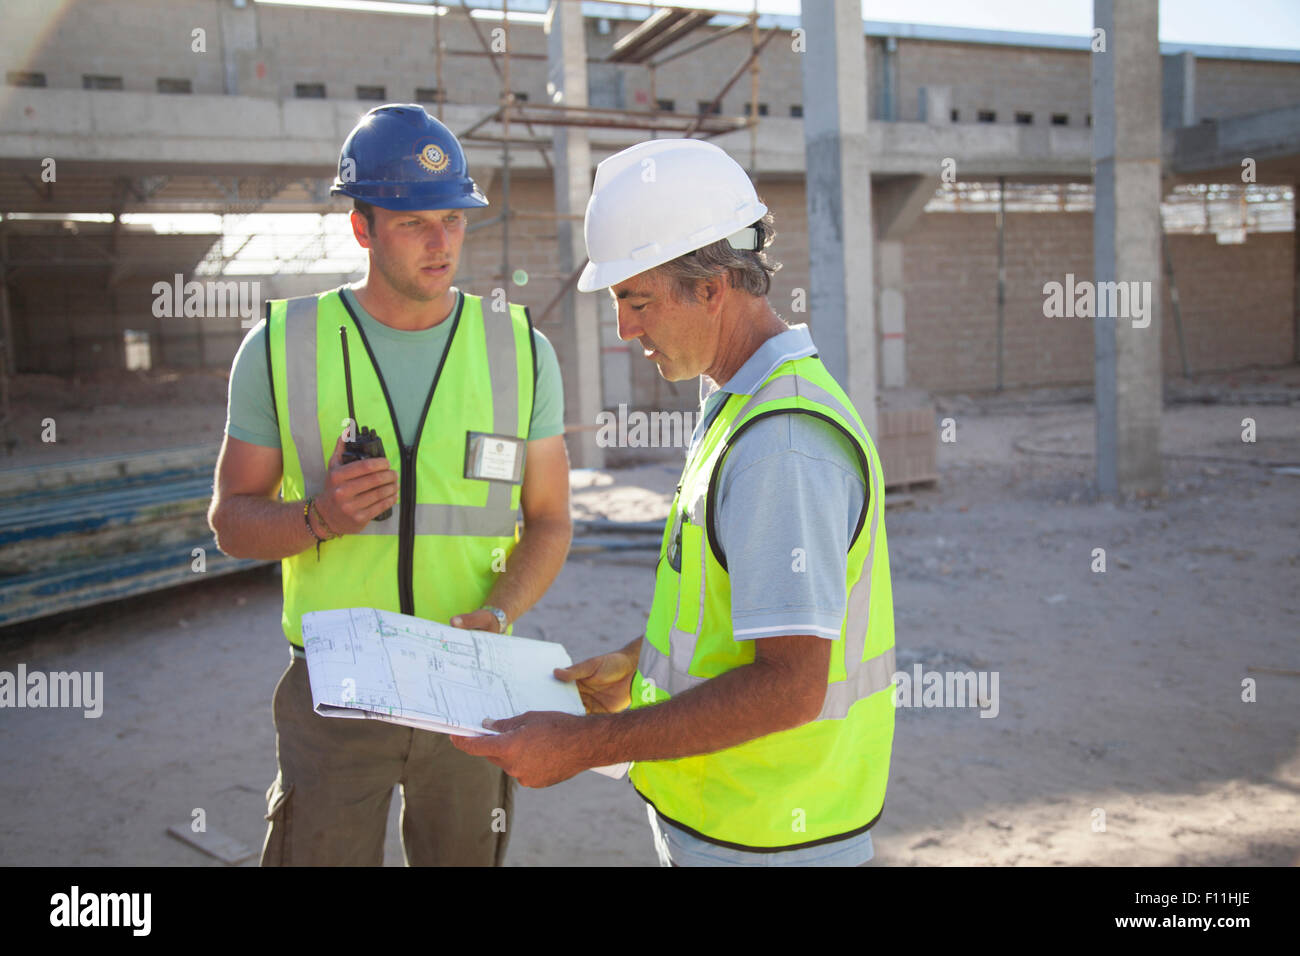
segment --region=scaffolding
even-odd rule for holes
[[[681,8],[656,1],[606,0],[611,4],[650,13],[615,44],[609,54],[595,62],[642,67],[648,72],[649,101],[644,108],[620,108],[531,103],[519,100],[511,89],[511,60],[548,60],[545,54],[514,51],[510,42],[511,0],[489,7],[466,0],[444,0],[433,19],[435,90],[433,108],[441,121],[448,98],[446,57],[486,57],[501,84],[497,105],[458,134],[464,144],[501,147],[501,198],[497,215],[471,224],[470,231],[501,224],[500,270],[487,277],[508,283],[513,276],[511,223],[519,219],[581,220],[583,215],[517,207],[510,195],[515,150],[535,150],[547,172],[554,172],[551,138],[538,132],[559,127],[641,132],[651,135],[709,139],[749,129],[749,175],[756,180],[760,54],[780,31],[774,27],[760,28],[757,0],[749,14],[712,9]],[[319,204],[326,192],[310,175],[295,174],[262,180],[225,176],[186,177],[170,174],[136,179],[120,177],[113,184],[119,212],[130,200],[151,202],[175,180],[205,180],[211,194],[192,203],[205,211],[215,201],[220,203],[220,237],[197,267],[196,275],[225,275],[257,240],[251,231],[226,243],[226,236],[243,228],[247,217],[263,211],[287,190]],[[657,73],[666,65],[749,30],[749,52],[705,107],[694,113],[659,109]],[[7,283],[0,282],[0,448],[12,445],[8,391],[14,368]],[[332,237],[322,214],[315,227],[285,251],[278,242],[271,258],[289,272],[306,271],[330,252]],[[575,288],[585,262],[569,273],[534,273],[535,278],[558,281],[558,289],[536,318],[544,325]],[[473,32],[479,49],[448,49],[443,41],[443,16],[462,14]],[[745,116],[722,116],[720,103],[748,71],[750,83],[749,106]],[[500,17],[505,42],[496,50],[474,14],[481,10]],[[12,270],[7,217],[0,215],[0,277]],[[735,18],[736,22],[707,28],[716,17]],[[40,192],[40,185],[28,179],[28,185]]]
[[[441,36],[441,16],[434,16],[436,103],[439,120],[447,97],[443,81],[443,56],[486,56],[502,84],[497,107],[457,134],[461,142],[501,146],[501,213],[471,225],[470,231],[502,225],[501,270],[487,277],[505,282],[511,280],[510,224],[515,218],[581,219],[582,215],[517,209],[511,203],[511,148],[536,149],[548,173],[555,170],[548,151],[553,147],[550,138],[537,135],[536,128],[563,126],[593,129],[637,131],[708,139],[746,129],[750,130],[749,176],[757,179],[758,94],[761,52],[779,31],[758,28],[758,0],[745,18],[675,51],[664,53],[718,16],[739,16],[730,12],[618,0],[610,2],[627,7],[650,8],[650,16],[616,42],[605,63],[645,66],[649,75],[649,109],[585,107],[520,102],[510,87],[511,57],[538,58],[538,54],[511,53],[509,0],[501,0],[503,48],[495,51],[473,14],[479,8],[465,0],[459,0],[457,8],[470,24],[481,50],[446,51]],[[751,50],[704,109],[693,115],[661,110],[656,95],[656,72],[663,65],[746,29],[750,30]],[[536,324],[544,324],[575,287],[585,262],[569,273],[539,274],[535,277],[562,281],[558,290],[538,315]],[[748,70],[751,92],[747,116],[721,116],[721,101]],[[526,137],[511,135],[511,125],[524,127]]]

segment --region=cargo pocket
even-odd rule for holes
[[[295,787],[291,783],[286,789],[279,774],[267,792],[268,810],[265,816],[268,826],[261,859],[261,866],[287,866],[291,864],[288,851],[292,818],[290,798]]]

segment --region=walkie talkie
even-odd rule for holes
[[[350,375],[350,364],[346,326],[340,326],[340,333],[347,400],[348,415],[356,429],[356,441],[344,441],[341,460],[344,464],[359,460],[386,457],[381,437],[371,429],[357,424],[354,407]],[[392,516],[391,506],[376,516],[373,520],[383,521]]]

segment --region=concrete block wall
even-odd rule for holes
[[[250,94],[294,98],[296,83],[324,82],[328,98],[355,99],[357,85],[385,85],[387,101],[411,101],[417,87],[435,87],[433,18],[258,5],[249,11],[222,10],[223,0],[75,0],[53,15],[45,0],[13,0],[4,5],[5,30],[0,38],[0,61],[6,71],[23,70],[44,72],[49,88],[82,88],[82,74],[122,76],[124,90],[155,93],[158,77],[191,79],[193,94],[226,93],[222,17],[255,17],[259,48],[232,57],[242,74],[245,59],[259,61],[268,82]],[[445,56],[443,80],[453,102],[495,104],[501,84],[486,57]],[[512,89],[526,91],[531,102],[545,101],[545,60],[512,59]],[[480,44],[462,13],[454,12],[442,18],[441,38],[447,50],[481,50]],[[510,24],[510,50],[545,55],[545,39],[540,25]],[[206,30],[206,53],[192,50],[192,30]],[[482,20],[478,25],[489,39],[495,22]]]
[[[907,384],[921,388],[946,389],[990,387],[995,380],[996,276],[996,244],[992,217],[980,214],[923,214],[904,239]]]
[[[939,391],[991,389],[996,383],[996,224],[992,213],[924,214],[904,239],[904,258],[908,385]],[[1192,371],[1287,364],[1293,352],[1292,300],[1293,250],[1291,233],[1251,234],[1244,245],[1219,245],[1213,236],[1170,236],[1170,248],[1183,308],[1184,329]],[[1088,213],[1009,213],[1005,237],[1007,277],[1004,335],[1004,382],[1007,387],[1088,383],[1093,376],[1093,331],[1088,319],[1043,317],[1043,284],[1064,280],[1068,272],[1081,281],[1092,274],[1092,218]],[[783,268],[775,274],[769,299],[777,313],[791,324],[808,323],[816,340],[817,316],[795,310],[796,291],[808,289],[807,219],[802,181],[760,179],[757,190],[774,214],[778,234],[772,252]],[[511,266],[529,272],[527,286],[506,285],[509,300],[530,306],[536,319],[557,290],[553,219],[516,219],[511,226]],[[481,228],[467,240],[461,263],[462,288],[488,297],[500,282],[501,226]],[[693,409],[697,403],[694,389],[665,383],[634,349],[629,355],[630,403],[633,407]],[[512,200],[517,209],[553,210],[550,179],[517,176],[512,182]],[[1167,376],[1179,374],[1181,367],[1168,292],[1162,285],[1164,370]],[[474,215],[485,218],[501,205],[499,178],[488,191],[495,207]],[[602,321],[613,324],[613,309],[602,299]],[[554,334],[555,318],[540,328]]]
[[[124,90],[154,93],[159,77],[191,79],[194,94],[226,93],[227,69],[242,94],[293,98],[296,83],[323,83],[331,99],[355,99],[357,85],[383,85],[387,101],[410,101],[417,87],[435,87],[434,22],[432,17],[257,5],[235,10],[226,0],[76,0],[56,6],[42,0],[6,0],[0,44],[0,63],[6,71],[43,71],[51,88],[81,88],[83,73],[122,76]],[[975,122],[978,109],[995,109],[998,123],[1013,123],[1015,111],[1033,112],[1035,125],[1049,125],[1051,113],[1067,113],[1070,127],[1084,127],[1091,108],[1089,52],[902,38],[892,59],[898,120],[920,120],[920,89],[928,86],[949,87],[961,122]],[[1196,65],[1197,115],[1212,118],[1300,103],[1300,64],[1199,58]],[[677,112],[693,114],[699,100],[711,99],[750,51],[749,31],[739,31],[694,54],[673,61],[658,71],[654,98],[675,100]],[[802,105],[801,52],[795,52],[789,35],[771,40],[761,58],[759,101],[768,104],[771,117],[788,117],[791,105]],[[500,83],[487,57],[445,55],[442,81],[451,102],[490,105],[497,101]],[[626,108],[652,108],[648,72],[644,67],[592,64],[593,103],[619,99]],[[535,102],[546,102],[546,60],[520,57],[511,58],[511,87]],[[479,51],[481,46],[461,11],[456,9],[439,20],[445,50]],[[586,22],[589,57],[597,61],[638,24],[609,20],[610,32],[602,35],[594,18]],[[545,36],[539,24],[510,24],[510,51],[520,54],[546,54]],[[879,116],[885,59],[880,37],[863,37],[873,87],[870,111]],[[739,116],[750,97],[750,78],[745,74],[722,100],[722,113]],[[206,30],[206,53],[192,50],[192,30]],[[478,28],[489,37],[499,21],[482,20]],[[707,36],[699,29],[687,43]]]
[[[1197,59],[1196,64],[1195,91],[1195,106],[1198,119],[1219,119],[1235,115],[1274,109],[1300,103],[1300,64],[1229,60]]]
[[[503,225],[499,223],[476,229],[465,238],[456,283],[464,291],[484,297],[484,309],[492,309],[494,290],[504,288],[506,300],[529,308],[534,321],[555,347],[563,369],[573,366],[574,360],[563,353],[563,343],[559,331],[559,309],[544,323],[540,322],[542,312],[560,287],[555,219],[520,217],[512,219],[509,226],[510,246],[509,269],[527,272],[527,283],[518,286],[511,278],[501,278]],[[511,179],[511,207],[516,212],[554,213],[553,185],[549,176],[520,174],[517,170]],[[471,225],[491,219],[503,211],[503,188],[500,175],[495,175],[486,189],[490,207],[469,212]]]
[[[20,276],[11,285],[11,307],[22,320],[14,323],[16,365],[19,372],[70,375],[96,370],[125,368],[124,333],[129,330],[149,332],[152,367],[195,368],[228,368],[245,333],[239,318],[155,317],[153,311],[152,278],[130,278],[106,290],[99,281],[70,284],[49,281],[49,276]]]
[[[111,296],[99,294],[87,287],[44,281],[32,276],[26,281],[14,281],[10,288],[11,306],[15,315],[24,316],[24,321],[14,323],[16,369],[20,371],[68,375],[94,370],[125,367],[122,328],[115,312],[115,304]]]
[[[934,213],[922,216],[905,240],[907,368],[908,385],[938,391],[992,389],[996,384],[996,222],[994,214]],[[1189,364],[1194,372],[1289,364],[1294,353],[1292,233],[1251,234],[1244,245],[1219,245],[1213,235],[1170,235],[1170,255],[1179,291]],[[1093,381],[1093,335],[1091,319],[1043,317],[1043,285],[1051,280],[1064,283],[1069,272],[1080,281],[1092,275],[1092,218],[1084,213],[1008,213],[1005,235],[1007,270],[1003,365],[1005,387],[1082,384]],[[1182,374],[1169,291],[1161,281],[1162,362],[1166,378]]]
[[[908,385],[940,391],[989,389],[996,384],[996,224],[992,213],[924,214],[904,239],[905,293]],[[52,283],[32,274],[16,278],[10,295],[14,313],[25,318],[15,324],[16,352],[21,371],[65,374],[124,366],[123,332],[128,329],[150,332],[154,366],[227,368],[245,332],[238,318],[154,317],[152,279],[130,278],[105,291],[94,280],[78,285]],[[1294,243],[1290,233],[1250,234],[1243,245],[1219,245],[1213,235],[1170,235],[1170,253],[1180,296],[1188,357],[1193,372],[1288,364],[1294,352],[1293,295]],[[1078,384],[1092,381],[1093,327],[1087,318],[1044,318],[1042,286],[1048,281],[1083,280],[1092,273],[1091,216],[1085,213],[1009,213],[1006,226],[1007,292],[1004,333],[1004,382],[1007,387]],[[511,269],[524,269],[530,276],[525,286],[500,281],[501,225],[482,228],[466,239],[457,284],[490,300],[495,288],[506,287],[508,300],[529,306],[537,319],[558,289],[554,219],[518,218],[511,225]],[[774,257],[782,263],[769,297],[774,309],[790,324],[808,323],[816,339],[817,316],[794,309],[798,290],[808,289],[807,227],[802,182],[760,180],[759,191],[777,219]],[[697,400],[693,386],[665,383],[634,348],[629,355],[626,398],[633,407],[694,409]],[[330,289],[353,277],[300,275],[263,278],[262,299]],[[551,211],[553,195],[549,179],[532,175],[512,181],[512,199],[517,209]],[[1162,284],[1162,345],[1165,376],[1179,375],[1181,366],[1169,292]],[[558,319],[539,325],[557,347],[563,368],[572,366],[558,335]],[[500,179],[488,193],[495,206],[474,215],[485,218],[500,208]],[[614,323],[613,309],[600,292],[603,323]]]
[[[996,383],[996,217],[981,213],[924,214],[904,239],[907,381],[912,386],[940,391],[991,389]],[[106,292],[94,275],[79,285],[58,284],[33,273],[14,280],[12,294],[19,370],[63,374],[123,365],[123,331],[130,329],[150,332],[154,366],[227,368],[244,334],[238,318],[158,318],[152,315],[152,279],[129,278]],[[1242,245],[1219,245],[1213,236],[1174,235],[1168,240],[1180,295],[1189,361],[1194,371],[1289,364],[1294,351],[1293,297],[1294,249],[1292,233],[1251,234]],[[1084,383],[1092,381],[1092,327],[1088,319],[1043,317],[1043,283],[1092,274],[1091,216],[1084,213],[1010,213],[1006,230],[1007,290],[1004,335],[1004,382],[1008,387]],[[511,267],[530,274],[524,286],[500,280],[501,225],[487,226],[468,236],[459,271],[460,286],[490,299],[496,287],[504,287],[509,300],[529,306],[537,319],[559,288],[554,219],[517,218],[511,225]],[[818,316],[795,310],[799,290],[808,290],[807,222],[801,181],[759,179],[758,190],[777,218],[773,256],[782,263],[769,297],[774,309],[790,324],[808,322],[816,340]],[[627,401],[635,407],[693,409],[696,403],[694,388],[664,382],[634,350],[628,356]],[[517,210],[551,212],[553,191],[548,177],[515,176],[511,199]],[[262,299],[334,288],[349,276],[263,277]],[[1164,374],[1177,375],[1181,367],[1168,290],[1162,290]],[[540,326],[556,345],[563,367],[568,367],[555,316]],[[501,209],[500,177],[487,190],[494,206],[473,215],[481,221]],[[603,323],[614,323],[613,309],[600,293]],[[610,335],[606,346],[620,347]]]
[[[475,223],[483,222],[501,214],[504,203],[501,176],[494,176],[485,193],[491,206],[486,208],[469,210],[472,232],[465,238],[456,283],[467,291],[488,298],[496,287],[505,287],[507,300],[528,306],[536,318],[558,289],[561,281],[553,275],[558,272],[555,219],[520,217],[521,212],[554,213],[553,188],[549,176],[522,175],[516,170],[512,176],[510,204],[517,217],[510,221],[510,270],[521,269],[528,273],[528,281],[523,287],[501,278],[503,225],[499,223],[474,229]]]
[[[124,90],[153,93],[158,78],[190,78],[195,94],[222,94],[224,90],[218,3],[207,0],[115,0],[108,2],[85,0],[53,5],[42,0],[5,0],[0,38],[0,61],[5,71],[22,70],[45,72],[48,87],[81,89],[83,74],[122,76]],[[205,29],[206,53],[192,51],[192,30]]]
[[[951,107],[959,111],[959,123],[976,123],[978,110],[995,110],[998,124],[1014,123],[1016,112],[1032,112],[1035,126],[1049,126],[1052,113],[1067,113],[1070,127],[1086,127],[1087,114],[1091,112],[1089,53],[1081,51],[1024,48],[902,39],[898,44],[898,120],[921,121],[919,91],[922,86],[949,86],[952,90]]]
[[[1050,281],[1066,282],[1066,274],[1073,273],[1079,282],[1093,275],[1092,215],[1083,213],[1008,213],[1004,243],[1007,271],[1003,343],[1004,382],[1008,387],[1093,380],[1093,327],[1090,319],[1043,317],[1043,285]],[[990,232],[994,268],[987,274],[993,297],[989,318],[994,331],[991,344],[996,348],[996,223],[994,215],[978,217]]]
[[[675,59],[656,71],[654,99],[673,99],[677,113],[696,114],[698,101],[713,99],[751,51],[751,35],[746,29],[715,42],[696,53]],[[802,53],[795,52],[787,30],[786,35],[773,37],[760,56],[759,103],[767,103],[771,117],[790,117],[790,105],[802,105]],[[651,107],[649,70],[643,66],[620,67],[624,72],[625,107],[634,109]],[[637,27],[635,23],[618,21],[608,36],[588,30],[588,54],[594,58],[607,56],[616,41]],[[742,116],[751,95],[751,81],[747,71],[723,98],[720,111],[725,115]],[[705,30],[699,30],[683,43],[683,47],[706,37]]]
[[[153,93],[157,77],[191,78],[195,94],[223,93],[222,18],[256,16],[258,49],[270,72],[261,94],[292,98],[297,82],[323,82],[335,104],[322,103],[313,130],[338,128],[339,99],[352,98],[357,85],[384,85],[388,100],[412,99],[416,86],[434,86],[432,19],[262,6],[234,12],[220,0],[74,0],[55,12],[42,0],[8,0],[0,43],[4,70],[43,70],[51,87],[80,89],[82,73],[122,75],[125,89]],[[992,387],[995,367],[996,246],[991,214],[930,214],[906,237],[906,327],[909,384],[938,389]],[[1193,369],[1286,363],[1293,353],[1293,236],[1287,234],[1252,235],[1244,246],[1218,246],[1212,237],[1171,236]],[[976,109],[996,109],[999,124],[1011,124],[1018,109],[1035,113],[1035,126],[1048,126],[1052,112],[1067,112],[1071,127],[1082,128],[1089,108],[1089,56],[1086,52],[902,39],[895,55],[897,118],[916,121],[923,86],[947,86],[963,123],[974,122]],[[1042,318],[1042,282],[1091,272],[1091,218],[1085,215],[1013,214],[1008,218],[1005,378],[1007,385],[1090,381],[1092,338],[1088,321]],[[121,332],[129,327],[155,331],[154,364],[227,366],[243,330],[217,328],[218,320],[156,320],[150,312],[151,293],[118,286],[115,307],[105,309],[103,295],[25,286],[15,285],[15,312],[39,317],[16,325],[19,351],[28,348],[41,370],[73,371],[58,363],[121,364]],[[1198,59],[1195,98],[1202,119],[1300,103],[1300,64]],[[808,289],[807,226],[801,180],[765,179],[760,168],[758,188],[778,219],[774,255],[785,266],[775,277],[770,301],[784,319],[817,327],[816,316],[794,311],[795,289]],[[749,52],[750,36],[742,31],[659,71],[655,96],[676,100],[679,112],[694,113],[697,100],[711,98]],[[558,289],[554,220],[521,218],[512,223],[512,265],[531,274],[527,286],[506,285],[509,297],[540,312]],[[801,56],[779,35],[763,52],[759,99],[777,119],[802,100]],[[448,56],[444,59],[444,84],[453,103],[495,103],[499,84],[487,58]],[[482,229],[470,237],[461,270],[469,290],[490,296],[500,264],[500,226]],[[638,353],[629,364],[634,404],[693,408],[693,390],[668,387]],[[651,106],[644,67],[601,67],[597,83],[618,76],[625,107]],[[551,211],[553,200],[550,178],[519,173],[513,181],[515,208]],[[512,88],[545,103],[545,61],[512,59]],[[462,15],[455,12],[440,23],[447,49],[477,50],[480,45]],[[141,108],[140,131],[168,125],[185,101],[172,97]],[[634,24],[614,20],[609,35],[587,21],[589,56],[602,57]],[[513,52],[545,53],[541,26],[514,24],[509,31]],[[723,99],[723,113],[738,115],[751,94],[747,75]],[[1171,312],[1165,302],[1165,372],[1179,369]],[[883,65],[880,38],[863,38],[874,83]],[[488,188],[495,207],[474,215],[480,221],[500,211],[500,173]],[[206,29],[208,53],[193,52],[191,30]],[[732,147],[745,164],[748,149]]]
[[[777,236],[769,250],[770,257],[781,264],[781,268],[773,277],[769,300],[777,314],[792,324],[807,323],[815,330],[815,319],[808,311],[810,265],[808,254],[808,228],[804,186],[802,181],[790,180],[771,181],[760,177],[756,190],[774,216]],[[795,311],[798,303],[806,311]]]
[[[1288,364],[1294,355],[1295,334],[1293,296],[1295,247],[1293,232],[1249,234],[1245,243],[1220,245],[1214,235],[1170,235],[1169,252],[1180,297],[1189,362],[1193,372]],[[1180,371],[1170,300],[1167,288],[1164,303],[1164,365],[1167,377]]]
[[[261,6],[257,9],[261,46],[272,52],[278,72],[280,98],[293,98],[295,83],[325,83],[328,97],[353,98],[358,85],[384,85],[388,102],[408,102],[414,98],[416,87],[436,87],[434,18],[401,15],[379,16],[360,12]],[[501,85],[487,57],[444,55],[443,82],[450,103],[496,104]],[[545,102],[546,61],[514,57],[510,64],[512,90],[528,93],[529,102]],[[453,9],[439,24],[444,49],[482,51],[482,47],[463,14]],[[540,26],[512,23],[509,28],[509,48],[512,53],[546,54],[545,37]],[[479,21],[479,28],[490,41],[499,21]]]

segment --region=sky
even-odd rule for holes
[[[1083,37],[1091,34],[1094,0],[861,0],[862,16],[867,20]],[[1159,0],[1160,40],[1165,43],[1257,47],[1300,51],[1300,0]],[[255,2],[356,7],[363,4],[392,11],[428,14],[435,0],[259,0]],[[500,9],[504,2],[523,19],[538,22],[547,8],[548,0],[470,0],[480,17],[491,18],[488,8]],[[693,6],[728,12],[750,13],[754,0],[659,0],[659,5]],[[801,0],[758,0],[759,13],[798,16]],[[605,3],[609,10],[625,10],[636,19],[649,15],[650,5]],[[601,0],[586,0],[587,15],[600,15]],[[447,12],[447,0],[437,8]]]
[[[863,19],[1069,35],[1088,35],[1092,27],[1093,0],[862,0]],[[1162,42],[1300,49],[1300,0],[1160,0],[1160,38]],[[696,6],[747,13],[752,9],[752,0],[672,0],[674,5]],[[800,0],[759,0],[760,13],[798,15]]]

